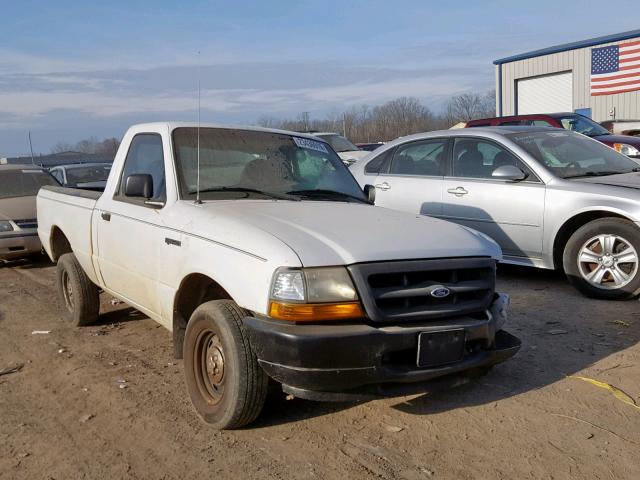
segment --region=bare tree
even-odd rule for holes
[[[104,154],[115,155],[119,146],[120,142],[117,138],[113,137],[100,140],[93,136],[80,141],[75,144],[72,144],[64,142],[59,142],[51,148],[51,153],[59,153],[71,151],[92,154]]]

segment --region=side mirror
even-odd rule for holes
[[[375,200],[376,190],[374,186],[369,184],[368,184],[366,185],[365,185],[363,190],[366,196],[368,201],[372,204],[374,204]]]
[[[148,199],[153,196],[153,179],[151,175],[147,174],[132,174],[126,178],[124,195],[128,197],[134,197]]]
[[[504,165],[497,168],[492,172],[492,178],[501,180],[512,181],[516,182],[526,179],[527,175],[519,168],[513,165]]]

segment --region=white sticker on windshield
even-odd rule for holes
[[[329,153],[324,143],[322,142],[300,137],[293,137],[294,142],[298,147],[318,151],[324,153]]]

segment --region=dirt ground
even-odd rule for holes
[[[64,323],[54,289],[54,268],[44,261],[0,266],[0,370],[23,363],[21,371],[0,375],[0,479],[228,478],[333,479],[361,478],[420,479],[640,479],[640,410],[604,389],[570,376],[578,375],[613,384],[640,404],[640,303],[586,300],[569,287],[560,274],[500,266],[498,287],[512,296],[510,331],[523,339],[523,348],[514,359],[494,369],[488,376],[456,389],[440,393],[374,401],[360,404],[319,403],[273,395],[257,423],[242,431],[217,432],[199,421],[191,407],[183,383],[182,362],[173,359],[170,333],[122,304],[114,306],[105,295],[100,325],[75,329]],[[50,330],[49,334],[32,334],[34,330]]]

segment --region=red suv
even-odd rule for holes
[[[599,124],[585,116],[574,113],[553,113],[551,114],[538,114],[507,116],[474,120],[467,122],[466,128],[477,127],[522,125],[523,126],[547,126],[568,129],[589,136],[634,159],[640,159],[640,137],[613,135]]]

